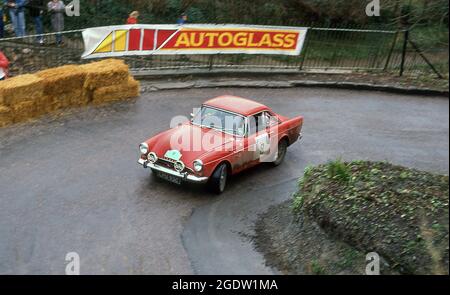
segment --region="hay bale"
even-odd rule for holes
[[[129,76],[127,82],[121,84],[99,88],[93,92],[93,103],[98,105],[99,104],[120,100],[137,97],[140,93],[140,86],[139,82],[134,79],[133,77]]]
[[[54,100],[55,110],[60,109],[64,109],[72,106],[83,105],[82,102],[86,101],[85,100],[84,89],[74,89],[73,91],[64,93],[57,94],[52,96]]]
[[[82,89],[81,93],[78,93],[77,91],[76,95],[72,95],[69,99],[70,99],[70,105],[74,107],[78,107],[87,105],[90,101],[91,103],[91,93],[93,92],[85,89]]]
[[[39,98],[36,102],[36,113],[39,115],[41,115],[53,112],[54,111],[58,108],[57,107],[54,97],[49,95],[43,95],[43,96]]]
[[[15,104],[11,107],[13,115],[13,119],[14,123],[22,122],[30,118],[33,118],[37,116],[36,105],[34,101],[26,101]]]
[[[108,59],[97,62],[91,63],[89,64],[81,65],[80,68],[85,71],[86,75],[84,86],[87,90],[93,90],[99,88],[113,85],[122,84],[128,79],[129,74],[129,70],[128,66],[123,61],[115,59]]]
[[[27,74],[25,75],[21,75],[5,80],[0,83],[0,92],[3,98],[2,97],[3,104],[7,106],[11,106],[23,102],[28,101],[32,101],[37,99],[43,95],[43,87],[42,79],[35,75]]]
[[[0,128],[3,127],[4,127],[12,123],[13,123],[13,117],[11,108],[10,108],[3,106],[0,105]]]
[[[65,66],[49,69],[38,72],[35,75],[43,79],[44,89],[44,95],[52,95],[64,93],[73,91],[75,89],[80,89],[83,87],[86,75],[86,73],[83,69],[78,66],[72,65]]]
[[[43,95],[38,101],[37,99],[36,110],[37,114],[40,115],[47,114],[59,110],[68,109],[66,108],[83,106],[87,105],[90,101],[90,95],[83,89],[77,89],[79,90],[53,95]]]

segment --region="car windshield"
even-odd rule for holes
[[[222,131],[231,134],[239,136],[245,136],[245,118],[241,115],[236,114],[223,110],[212,108],[207,106],[203,106],[194,116],[192,122],[193,124]]]

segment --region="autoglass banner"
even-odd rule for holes
[[[307,28],[290,27],[255,26],[233,25],[126,25],[122,26],[115,26],[90,28],[83,31],[83,37],[85,45],[85,51],[82,58],[112,57],[132,55],[215,54],[266,54],[289,55],[300,55],[307,32]]]

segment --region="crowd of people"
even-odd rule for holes
[[[52,27],[56,35],[56,44],[63,44],[62,35],[58,33],[64,30],[64,22],[65,6],[63,1],[56,0],[52,0],[45,5],[44,0],[0,0],[3,5],[0,5],[0,38],[3,38],[5,33],[4,26],[8,11],[8,15],[14,30],[15,36],[22,37],[26,35],[26,13],[32,21],[34,25],[36,40],[39,44],[44,44],[44,35],[43,17],[45,12],[50,13]],[[0,49],[0,80],[6,79],[8,75],[8,71],[9,61]],[[139,12],[137,11],[132,11],[126,21],[126,24],[138,24]],[[177,21],[178,26],[187,23],[188,18],[187,14],[182,13]]]
[[[33,22],[36,37],[36,41],[43,45],[44,41],[44,33],[43,18],[46,12],[50,15],[52,30],[57,33],[56,36],[56,42],[58,45],[63,44],[62,35],[58,33],[64,30],[65,5],[63,1],[57,0],[52,0],[46,3],[45,0],[0,0],[0,38],[5,37],[5,20],[9,19],[16,37],[22,37],[27,34],[26,27],[27,19],[29,19]]]
[[[44,41],[43,33],[44,35],[43,17],[46,12],[50,15],[52,28],[56,35],[56,44],[63,44],[62,35],[57,33],[64,31],[64,19],[66,6],[63,1],[57,0],[52,0],[45,4],[45,0],[0,0],[0,38],[5,38],[5,22],[9,17],[15,36],[18,37],[23,37],[27,34],[26,32],[27,14],[32,21],[36,37],[36,41],[43,45]],[[130,14],[125,24],[138,24],[139,13],[137,10],[130,13]],[[182,25],[186,23],[188,19],[187,14],[183,13],[177,20],[177,24]]]

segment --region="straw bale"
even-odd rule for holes
[[[24,121],[30,118],[33,118],[37,116],[36,106],[34,101],[25,101],[13,105],[12,108],[14,121],[15,123]]]
[[[84,90],[82,89],[74,89],[73,91],[65,93],[57,94],[53,96],[55,107],[55,109],[62,109],[67,108],[73,105],[80,105],[79,101],[84,99],[84,94],[83,96]]]
[[[41,96],[36,102],[36,113],[39,115],[50,113],[56,110],[57,109],[57,105],[55,101],[54,96],[46,95]]]
[[[84,106],[90,103],[91,101],[92,91],[86,90],[87,89],[82,89],[81,93],[78,93],[77,91],[76,95],[72,95],[70,98],[70,104],[75,107]]]
[[[108,102],[131,98],[139,96],[140,88],[140,83],[130,76],[127,82],[121,84],[99,88],[93,92],[93,104],[100,104]]]
[[[129,73],[129,68],[123,61],[114,59],[108,59],[103,61],[82,65],[79,67],[86,72],[86,77],[85,81],[84,86],[87,90],[93,90],[98,88],[103,87],[124,83],[128,79]]]
[[[60,67],[53,68],[41,71],[36,73],[37,76],[43,79],[44,89],[44,95],[52,95],[69,92],[75,89],[80,89],[83,87],[86,75],[86,73],[83,69],[78,66],[72,65],[68,65]]]
[[[2,101],[4,105],[9,106],[15,105],[15,104],[27,101],[32,101],[42,96],[43,92],[43,86],[42,79],[35,75],[27,74],[25,75],[21,75],[5,80],[0,83],[0,92],[3,97]]]
[[[3,127],[13,123],[13,117],[11,108],[10,108],[3,106],[0,105],[0,127]]]

